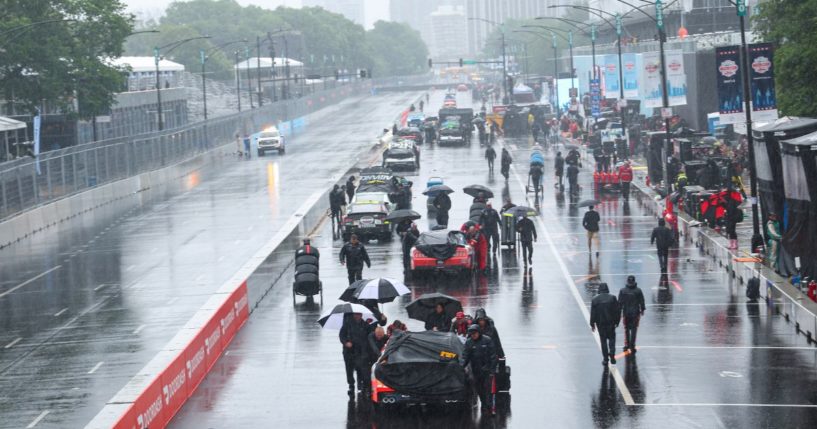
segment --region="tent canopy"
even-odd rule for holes
[[[6,117],[0,116],[0,132],[5,132],[17,130],[26,128],[26,123]]]
[[[288,61],[290,67],[303,67],[303,63],[294,59],[282,57],[276,57],[274,63],[276,68],[281,68],[285,67]],[[235,64],[234,69],[245,70],[249,67],[250,69],[254,69],[258,68],[259,58],[257,57],[253,57]],[[260,68],[271,68],[272,60],[268,57],[260,57]]]
[[[154,57],[150,56],[138,57],[129,56],[127,57],[121,57],[110,60],[110,65],[116,67],[130,67],[131,72],[155,72],[156,68]],[[176,71],[184,71],[185,67],[181,64],[169,60],[163,59],[159,62],[159,72]]]

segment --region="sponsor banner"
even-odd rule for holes
[[[219,312],[217,312],[215,316],[208,322],[203,330],[204,336],[205,352],[206,372],[208,372],[216,363],[223,349],[220,319],[218,316]]]
[[[622,54],[622,59],[624,94],[625,98],[638,98],[639,94],[639,89],[638,85],[639,77],[639,70],[637,64],[637,58],[635,53],[629,53],[625,54]]]
[[[719,106],[719,124],[732,124],[745,121],[744,103],[743,94],[742,77],[740,67],[740,51],[739,46],[716,47],[716,68],[717,86]]]
[[[166,418],[168,422],[184,404],[189,396],[191,392],[187,375],[185,357],[184,353],[180,353],[164,371],[159,378],[161,383],[161,387],[164,403],[163,405]]]
[[[165,412],[165,408],[161,382],[157,377],[136,400],[122,418],[112,427],[115,429],[137,429],[160,428],[165,427],[168,422],[168,418]]]
[[[609,54],[603,56],[603,74],[605,82],[605,94],[607,98],[618,98],[620,94],[619,71],[618,56],[616,55]]]
[[[687,83],[684,65],[683,52],[680,50],[665,51],[667,75],[667,87],[669,106],[687,105]]]
[[[590,90],[591,102],[591,112],[592,116],[596,117],[600,117],[600,110],[601,92],[600,83],[598,79],[591,79],[590,84],[591,92]]]
[[[184,351],[185,367],[188,381],[189,391],[191,393],[195,390],[204,378],[208,368],[206,358],[205,331],[200,331],[194,338]]]
[[[749,67],[751,87],[752,95],[751,93],[753,116],[753,120],[763,122],[776,120],[778,117],[777,112],[774,79],[773,48],[772,44],[768,43],[761,43],[749,45]]]
[[[646,52],[642,54],[641,81],[642,88],[641,88],[643,104],[645,108],[654,108],[663,106],[662,98],[660,53],[656,52]]]
[[[248,293],[247,284],[245,280],[233,294],[233,304],[236,315],[236,324],[238,330],[247,321],[249,316]]]

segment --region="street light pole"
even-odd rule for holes
[[[189,38],[167,44],[163,46],[154,48],[154,57],[156,81],[157,103],[158,129],[161,132],[164,128],[161,92],[160,70],[159,66],[161,58],[160,51],[163,49],[170,48],[164,53],[167,55],[181,45],[190,41],[202,39],[209,39],[211,36],[200,36]]]
[[[757,253],[757,250],[763,246],[763,238],[760,233],[759,217],[757,195],[757,181],[755,161],[755,153],[752,126],[751,93],[749,67],[749,55],[745,32],[745,21],[746,7],[745,0],[737,0],[736,5],[737,15],[739,15],[741,39],[741,71],[743,83],[744,101],[744,106],[746,121],[747,139],[749,163],[750,181],[750,199],[752,207],[752,220],[753,234],[751,240],[751,248],[753,253]]]
[[[508,78],[507,70],[505,32],[504,23],[501,24],[487,19],[481,18],[469,18],[469,20],[476,21],[480,21],[488,23],[500,27],[501,34],[502,52],[503,78],[503,88],[505,92],[506,97],[511,98],[513,94],[513,90],[511,87],[510,92],[507,84]]]
[[[206,67],[205,66],[210,54],[213,52],[220,50],[230,45],[243,42],[247,43],[247,39],[240,39],[227,42],[223,44],[212,48],[208,51],[200,50],[200,56],[202,81],[203,103],[204,118],[205,122],[208,118],[207,103],[206,78],[205,80],[206,70],[205,72]]]
[[[559,97],[558,84],[558,62],[557,45],[555,33],[551,32],[551,38],[553,51],[554,61],[554,89],[556,96],[556,118],[557,120],[561,119],[561,105]]]
[[[669,103],[667,83],[666,61],[664,45],[666,37],[663,20],[663,8],[661,0],[655,0],[656,16],[656,22],[659,32],[659,45],[661,68],[662,92],[662,104],[664,109],[669,108]],[[666,117],[664,120],[665,124],[665,141],[663,147],[663,157],[662,161],[663,171],[664,188],[667,199],[672,190],[672,187],[669,181],[668,162],[671,152],[670,141],[671,143],[670,118]]]
[[[250,106],[251,109],[254,109],[252,93],[252,86],[250,72],[250,53],[249,46],[245,46],[246,67],[247,75],[248,94]]]
[[[262,95],[261,72],[261,60],[260,62],[261,49],[260,36],[256,36],[256,52],[257,56],[256,59],[257,71],[256,75],[257,81],[257,88],[258,106],[261,107],[263,106]]]
[[[240,78],[240,71],[238,66],[239,64],[239,51],[235,49],[234,53],[235,61],[235,78],[236,84],[237,100],[237,104],[238,112],[241,112],[241,101]]]

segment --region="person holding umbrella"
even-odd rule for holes
[[[446,315],[445,311],[445,307],[442,303],[435,306],[435,311],[429,315],[425,322],[425,329],[431,331],[447,332],[451,330],[451,318]]]
[[[357,376],[357,390],[364,391],[370,389],[370,371],[367,365],[369,361],[368,344],[368,337],[374,326],[364,321],[361,313],[352,313],[352,316],[347,316],[339,333],[339,339],[343,346],[343,356],[345,365],[349,396],[354,396],[355,390],[355,372]]]
[[[464,347],[463,358],[463,366],[467,368],[470,364],[471,373],[474,379],[474,383],[481,403],[482,410],[488,412],[492,415],[496,413],[492,399],[492,384],[498,363],[498,359],[496,349],[493,341],[490,336],[483,334],[478,325],[474,324],[469,327],[467,331],[467,339]]]
[[[524,211],[522,214],[522,218],[517,221],[516,226],[523,252],[523,256],[524,266],[532,265],[533,244],[532,243],[536,241],[538,237],[534,223],[528,218],[528,212]]]
[[[446,192],[439,192],[433,201],[433,205],[437,211],[436,212],[436,221],[438,225],[447,226],[449,217],[448,213],[451,208],[451,202],[450,198]]]
[[[572,195],[576,195],[579,190],[578,183],[578,179],[579,169],[575,163],[569,163],[567,170],[567,177],[569,184],[569,193]]]
[[[492,174],[494,173],[494,161],[497,156],[496,152],[493,147],[489,145],[486,150],[485,153],[485,157],[488,162],[489,169],[489,173]],[[482,141],[482,139],[483,133],[481,131],[480,135]]]
[[[362,273],[364,262],[367,267],[371,268],[371,263],[367,252],[364,245],[360,243],[356,234],[352,234],[348,243],[344,244],[340,252],[339,258],[342,265],[346,265],[347,269],[348,279],[350,285],[356,281],[362,279]]]
[[[598,259],[600,246],[599,237],[599,230],[600,216],[594,209],[594,205],[589,205],[588,209],[583,218],[582,224],[587,232],[587,238],[588,250],[592,257],[593,246],[593,242],[596,241],[596,256]]]
[[[406,310],[410,318],[426,322],[426,329],[430,330],[435,327],[447,326],[450,331],[451,319],[459,312],[463,311],[460,301],[450,296],[435,292],[422,295],[407,305]],[[438,320],[446,319],[444,322]],[[442,313],[439,312],[442,307]]]
[[[495,255],[500,246],[499,228],[501,227],[501,218],[498,212],[493,208],[491,203],[487,203],[485,208],[480,216],[480,222],[481,228],[488,242],[488,248]]]
[[[562,156],[562,154],[559,150],[556,155],[554,167],[556,176],[558,182],[557,186],[558,186],[560,190],[563,189],[563,180],[565,160]]]

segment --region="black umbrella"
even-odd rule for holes
[[[436,193],[440,193],[440,192],[448,194],[455,192],[455,191],[446,185],[434,185],[422,192],[425,195],[436,192]]]
[[[364,319],[375,319],[371,311],[363,305],[352,303],[342,303],[336,305],[332,310],[324,314],[317,322],[324,328],[339,329],[343,326],[344,317],[348,314],[361,313]]]
[[[485,198],[493,198],[494,194],[490,189],[482,185],[473,184],[475,185],[466,186],[463,190],[463,192],[470,196],[474,197],[478,197],[481,192]]]
[[[525,206],[516,206],[507,210],[506,213],[510,213],[517,217],[523,217],[526,213],[528,217],[529,216],[537,216],[537,211],[533,208]]]
[[[405,220],[416,220],[421,218],[420,214],[412,210],[408,209],[399,209],[401,210],[396,210],[390,213],[385,219],[392,222],[401,222]]]
[[[599,201],[591,199],[587,200],[584,200],[578,203],[577,207],[585,207],[594,206],[599,204]]]
[[[426,321],[431,314],[435,311],[437,304],[443,304],[446,316],[453,319],[457,312],[462,311],[462,305],[458,300],[450,296],[439,293],[428,293],[421,296],[407,305],[406,309],[409,317],[416,320]]]
[[[341,300],[354,303],[365,300],[375,300],[380,303],[392,302],[398,296],[409,294],[410,290],[401,282],[395,279],[383,278],[376,278],[374,279],[364,279],[355,282],[347,288],[339,298]]]

